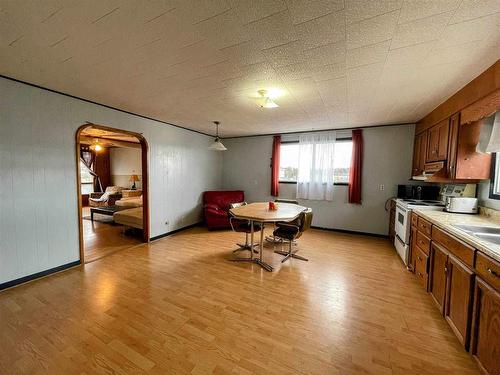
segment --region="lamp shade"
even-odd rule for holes
[[[131,182],[135,182],[140,181],[139,176],[135,174],[133,174],[132,176],[131,174],[129,181]]]
[[[226,151],[227,149],[222,143],[219,138],[216,138],[213,143],[209,146],[209,150],[218,151]]]

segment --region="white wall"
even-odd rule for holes
[[[301,204],[313,208],[314,214],[313,225],[328,228],[340,229],[379,234],[388,234],[388,215],[383,208],[387,199],[397,194],[397,184],[408,183],[411,167],[414,132],[414,124],[364,129],[363,133],[364,139],[364,150],[362,192],[363,205],[347,204],[347,186],[335,186],[333,202],[300,200]],[[229,150],[224,153],[223,166],[223,185],[225,189],[240,189],[245,191],[246,200],[250,202],[271,200],[270,191],[271,170],[270,165],[272,142],[272,136],[227,139],[223,142]],[[295,185],[280,184],[280,197],[295,198]],[[385,184],[385,191],[378,190],[381,184]]]
[[[78,127],[88,122],[143,133],[149,144],[150,212],[151,237],[198,222],[201,217],[201,195],[203,191],[220,188],[222,155],[206,150],[212,139],[203,135],[72,98],[5,79],[0,79],[0,283],[15,279],[75,261],[79,259],[75,145],[75,134]]]
[[[136,182],[137,189],[142,189],[142,161],[141,156],[142,152],[141,149],[118,147],[114,147],[110,149],[110,164],[111,184],[114,185],[130,188],[133,184],[129,180],[131,175],[135,174],[139,176],[140,181]]]
[[[500,210],[500,200],[490,199],[489,198],[490,181],[488,180],[477,185],[478,189],[478,193],[479,205],[483,206],[497,210]]]

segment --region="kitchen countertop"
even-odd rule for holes
[[[464,214],[450,213],[442,211],[420,210],[416,207],[413,211],[433,224],[455,236],[464,242],[479,250],[485,254],[500,262],[500,246],[478,238],[453,226],[452,224],[489,226],[488,227],[500,228],[500,214],[496,211],[485,209],[481,209],[481,214],[474,215]]]

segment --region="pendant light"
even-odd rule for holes
[[[222,143],[220,140],[218,133],[219,123],[220,125],[219,121],[214,121],[214,123],[216,126],[216,138],[215,138],[213,143],[209,146],[209,150],[218,151],[226,151],[227,149]]]

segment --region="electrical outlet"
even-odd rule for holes
[[[383,184],[379,185],[379,189],[380,191],[384,191],[385,190],[385,186],[386,185]]]

